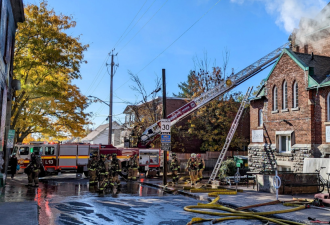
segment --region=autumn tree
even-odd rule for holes
[[[88,100],[80,91],[78,87],[72,84],[72,80],[81,78],[80,67],[82,63],[87,63],[84,59],[83,53],[87,50],[88,46],[80,43],[80,37],[74,37],[67,34],[70,29],[75,27],[76,23],[72,17],[60,14],[56,14],[53,9],[48,9],[47,1],[42,1],[39,6],[30,4],[25,7],[25,23],[19,23],[16,38],[16,43],[14,55],[14,78],[21,81],[21,90],[15,92],[11,113],[11,127],[16,130],[17,136],[17,141],[21,141],[30,134],[35,133],[39,133],[57,138],[71,135],[77,137],[81,136],[84,130],[84,125],[89,124],[89,114],[84,112],[88,104]]]
[[[130,107],[133,111],[135,116],[135,120],[133,125],[134,129],[133,132],[135,136],[141,137],[142,133],[144,132],[146,128],[157,122],[161,117],[162,108],[159,107],[159,99],[157,98],[157,94],[161,89],[161,80],[157,77],[156,77],[154,86],[154,90],[150,93],[148,93],[144,85],[140,79],[139,76],[129,71],[129,74],[134,85],[130,87],[136,94],[136,101],[127,103],[132,107]]]
[[[195,71],[190,71],[190,72],[188,76],[187,82],[180,82],[180,84],[178,84],[179,89],[182,91],[177,94],[173,93],[174,98],[175,97],[186,98],[190,98],[192,97],[197,86],[196,79]]]
[[[176,126],[172,128],[172,134],[176,141],[173,145],[174,148],[179,148],[185,151],[185,147],[183,143],[182,137],[189,138],[198,138],[202,140],[201,150],[206,151],[220,151],[222,148],[231,126],[239,107],[242,96],[240,92],[230,92],[216,98],[192,114],[186,124],[181,126]],[[214,88],[226,79],[226,72],[229,53],[225,53],[224,62],[222,67],[213,66],[211,70],[208,67],[207,60],[199,60],[197,63],[197,72],[195,71],[189,74],[188,81],[184,84],[181,83],[183,93],[188,93],[186,89],[188,87],[192,88],[188,90],[193,93],[191,97],[192,99]],[[231,148],[242,148],[243,146],[247,145],[248,141],[241,137],[236,133],[231,144]],[[243,114],[243,117],[247,115],[249,114]]]

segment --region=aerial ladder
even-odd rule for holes
[[[244,96],[238,111],[233,122],[228,134],[224,145],[221,151],[217,161],[211,175],[209,179],[209,183],[211,183],[216,177],[218,173],[222,163],[226,155],[226,153],[229,147],[235,133],[246,104],[253,88],[254,87],[249,87],[248,90]]]
[[[275,62],[282,52],[282,50],[290,45],[290,42],[289,42],[276,49],[252,64],[237,73],[230,76],[225,80],[221,81],[219,85],[195,98],[191,101],[173,112],[167,116],[167,119],[170,120],[172,126],[192,113],[198,109],[204,106],[217,97],[229,91],[250,78],[257,74],[271,65]],[[161,133],[160,124],[160,120],[147,128],[143,133],[141,137],[141,141],[147,146],[154,141],[154,139]]]

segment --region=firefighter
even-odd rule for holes
[[[92,157],[93,158],[89,160],[87,167],[88,167],[89,185],[90,191],[96,191],[98,187],[98,163],[97,154],[93,154]]]
[[[112,159],[111,168],[113,179],[113,183],[116,183],[119,187],[120,185],[120,181],[118,177],[119,173],[121,173],[121,164],[117,157],[117,154],[115,153],[112,154]]]
[[[189,171],[191,182],[191,186],[195,185],[197,176],[196,177],[197,173],[197,169],[198,167],[196,159],[196,154],[194,153],[192,153],[191,156],[188,161],[186,170],[190,170]]]
[[[203,176],[203,171],[205,168],[205,162],[203,158],[202,159],[201,154],[197,154],[197,161],[198,165],[197,174],[197,182],[202,182]]]
[[[108,174],[106,170],[105,161],[105,157],[102,153],[100,156],[100,160],[98,162],[98,172],[99,188],[99,192],[103,192],[107,188],[108,178],[107,180]]]
[[[130,156],[129,165],[128,178],[129,180],[133,180],[135,181],[137,180],[138,168],[138,163],[139,165],[137,154],[135,151],[131,157]]]
[[[28,186],[32,186],[33,182],[34,182],[36,188],[37,187],[39,186],[39,181],[38,176],[40,171],[41,165],[42,167],[40,160],[36,157],[35,153],[32,153],[30,162],[26,168],[25,171],[27,173],[28,177]]]
[[[114,186],[113,179],[113,174],[111,169],[111,165],[112,161],[111,156],[109,153],[106,157],[105,165],[106,169],[107,179],[108,187],[111,188]]]
[[[180,169],[180,161],[177,159],[176,154],[177,153],[172,153],[172,158],[170,166],[170,168],[172,172],[172,179],[173,185],[178,183],[179,178],[178,173]]]

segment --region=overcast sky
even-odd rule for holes
[[[81,90],[83,94],[96,96],[105,101],[109,101],[109,90],[110,78],[106,70],[105,61],[108,57],[108,53],[115,48],[115,63],[119,64],[114,77],[114,114],[116,119],[124,123],[124,117],[122,113],[126,105],[123,101],[136,102],[142,99],[129,88],[132,84],[127,70],[139,75],[149,93],[154,90],[154,81],[157,76],[161,77],[162,68],[166,69],[167,89],[168,96],[178,92],[178,83],[186,81],[190,70],[194,69],[194,57],[203,59],[206,52],[211,65],[222,66],[222,53],[226,47],[230,52],[229,69],[233,68],[237,72],[256,61],[278,47],[286,43],[291,31],[298,26],[299,20],[302,16],[312,17],[326,5],[329,1],[319,0],[185,0],[58,0],[48,0],[49,7],[54,8],[55,12],[73,16],[78,25],[68,33],[73,36],[81,35],[81,43],[91,45],[85,55],[88,64],[84,64],[81,69],[82,79],[74,82]],[[87,111],[96,114],[93,118],[94,128],[104,123],[110,109],[103,103],[94,103]],[[235,90],[245,92],[249,86],[257,86],[269,73],[269,69],[262,72],[239,86]],[[25,4],[39,4],[39,0],[23,0]]]

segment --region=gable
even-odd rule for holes
[[[291,58],[295,64],[299,66],[303,71],[308,71],[308,89],[311,89],[323,86],[330,86],[330,57],[315,55],[314,54],[296,53],[291,50],[286,48],[283,51],[270,72],[265,80],[267,81],[282,58],[285,54]]]
[[[289,49],[285,48],[282,52],[278,59],[273,67],[265,80],[265,81],[269,81],[268,80],[270,76],[273,72],[279,62],[282,58],[284,54],[287,54],[300,68],[304,71],[310,70],[309,69],[309,68],[295,53]]]

